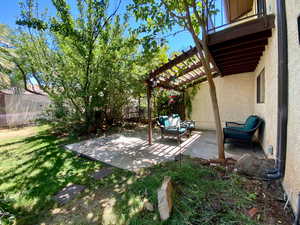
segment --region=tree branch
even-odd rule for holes
[[[26,74],[22,67],[17,63],[16,64],[16,65],[22,74],[24,85],[24,89],[29,92],[37,95],[46,96],[43,94],[32,90],[27,87],[27,81]]]

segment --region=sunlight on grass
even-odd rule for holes
[[[32,220],[31,222],[38,220],[40,216],[39,212],[48,209],[52,207],[54,203],[52,199],[53,195],[69,183],[83,184],[89,187],[90,183],[88,179],[88,172],[97,169],[101,168],[101,164],[76,157],[74,154],[63,149],[61,145],[75,141],[67,138],[58,139],[50,135],[48,127],[45,126],[41,127],[30,127],[25,128],[26,131],[18,130],[14,131],[10,131],[8,136],[0,139],[0,191],[5,197],[10,199],[9,207],[2,207],[18,218],[23,218],[30,217],[23,222],[24,224],[28,220]],[[17,135],[21,131],[21,136]],[[1,133],[2,137],[5,133]]]
[[[252,225],[257,224],[244,214],[253,203],[256,197],[254,193],[243,190],[243,178],[233,174],[226,179],[220,178],[219,171],[223,168],[214,168],[204,167],[188,159],[184,160],[181,165],[177,162],[169,162],[150,168],[144,168],[136,175],[114,167],[112,175],[105,179],[95,180],[90,177],[91,172],[103,168],[103,164],[78,157],[73,153],[65,150],[62,146],[76,141],[76,139],[68,138],[58,138],[51,135],[48,127],[38,127],[26,128],[25,136],[13,136],[0,140],[0,207],[8,213],[3,223],[12,225],[14,220],[19,224],[42,224],[46,225],[63,224],[109,224],[112,220],[112,224],[145,225],[161,225],[165,224],[172,225],[197,224],[207,225],[218,224],[235,224]],[[157,190],[160,186],[164,176],[170,176],[175,190],[173,211],[169,220],[165,223],[160,220],[157,205]],[[79,184],[88,187],[79,197],[65,205],[61,206],[53,201],[53,196],[69,184]],[[146,200],[154,206],[154,211],[148,211],[143,208]]]
[[[176,162],[170,162],[150,169],[151,175],[141,177],[133,181],[119,197],[119,199],[114,206],[114,210],[118,219],[122,219],[127,224],[137,225],[138,224],[153,224],[158,225],[166,224],[170,225],[193,224],[204,224],[208,225],[217,224],[238,224],[251,225],[258,224],[243,214],[243,210],[252,204],[252,199],[247,198],[248,193],[242,190],[242,181],[240,177],[233,175],[228,179],[224,180],[219,177],[217,170],[205,167],[186,161],[181,165]],[[172,215],[166,223],[160,221],[157,206],[157,190],[160,186],[164,176],[170,176],[172,180],[175,189],[174,204]],[[153,212],[142,210],[143,199],[148,199],[156,207]]]

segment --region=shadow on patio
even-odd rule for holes
[[[218,157],[217,147],[216,143],[215,132],[211,131],[194,131],[192,137],[183,139],[183,142],[178,146],[176,139],[169,138],[161,139],[158,131],[154,132],[154,142],[150,147],[147,142],[146,133],[146,129],[138,129],[134,131],[127,131],[119,134],[115,134],[104,137],[96,138],[69,145],[66,146],[66,148],[76,153],[93,160],[97,160],[116,167],[132,171],[135,171],[141,168],[151,166],[166,161],[175,159],[175,157],[181,153],[188,156],[206,159],[213,159]],[[225,144],[226,153],[226,157],[237,159],[242,155],[246,153],[256,154],[261,157],[263,157],[263,153],[257,144],[254,148],[247,147],[247,145],[240,145]]]

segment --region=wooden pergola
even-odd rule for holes
[[[145,81],[147,88],[147,94],[148,116],[148,142],[151,146],[152,142],[152,105],[151,101],[152,97],[152,92],[154,88],[161,88],[169,90],[174,90],[182,92],[186,89],[206,81],[206,76],[202,67],[202,62],[196,47],[191,47],[188,51],[184,51],[179,55],[175,55],[175,57],[164,64],[160,67],[154,70],[150,73]],[[214,63],[210,63],[211,69],[213,72],[214,78],[220,74]]]
[[[272,36],[272,30],[275,26],[274,20],[276,16],[272,15],[264,15],[236,25],[217,32],[212,33],[208,35],[208,45],[212,60],[210,66],[214,77],[231,75],[254,71],[268,43],[268,38]],[[147,88],[148,118],[148,142],[152,145],[152,116],[151,99],[153,88],[162,88],[170,90],[183,91],[186,89],[206,81],[206,75],[204,72],[200,58],[196,47],[192,47],[187,51],[183,52],[156,69],[150,72],[145,81]]]

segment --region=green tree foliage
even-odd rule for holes
[[[14,53],[14,49],[12,48],[11,37],[12,33],[10,29],[5,25],[4,24],[0,24],[0,89],[3,89],[7,88],[11,86],[16,86],[17,84],[16,80],[12,80],[14,78],[9,76],[10,71],[13,69],[14,65],[7,57],[7,55],[13,55]]]
[[[109,13],[109,2],[100,0],[77,0],[77,9],[78,13],[74,14],[65,0],[51,0],[56,10],[56,16],[48,18],[45,14],[39,15],[35,2],[31,0],[27,0],[21,4],[22,10],[21,18],[16,23],[23,26],[13,38],[13,43],[17,56],[7,54],[9,61],[14,63],[15,68],[12,72],[26,83],[33,81],[37,83],[44,92],[48,94],[53,103],[49,111],[50,119],[54,120],[54,124],[65,127],[66,129],[75,128],[83,132],[93,132],[104,123],[112,123],[116,119],[121,119],[123,106],[129,103],[130,99],[139,96],[143,96],[144,91],[143,77],[148,69],[153,69],[155,64],[166,59],[166,49],[155,46],[150,50],[140,51],[143,40],[139,39],[137,33],[129,30],[127,22],[127,17],[121,18],[117,15],[118,5],[114,11]]]
[[[207,46],[207,28],[209,15],[210,16],[217,13],[214,0],[133,0],[133,4],[128,7],[134,14],[136,18],[144,22],[140,25],[140,30],[148,33],[149,39],[153,41],[156,35],[161,32],[163,33],[174,29],[180,27],[189,31],[193,39],[198,52],[198,55],[201,61],[203,69],[207,77],[213,110],[217,134],[217,138],[219,157],[223,161],[225,158],[222,129],[215,84],[213,80],[213,72],[211,66],[210,67],[211,62],[216,66]]]

